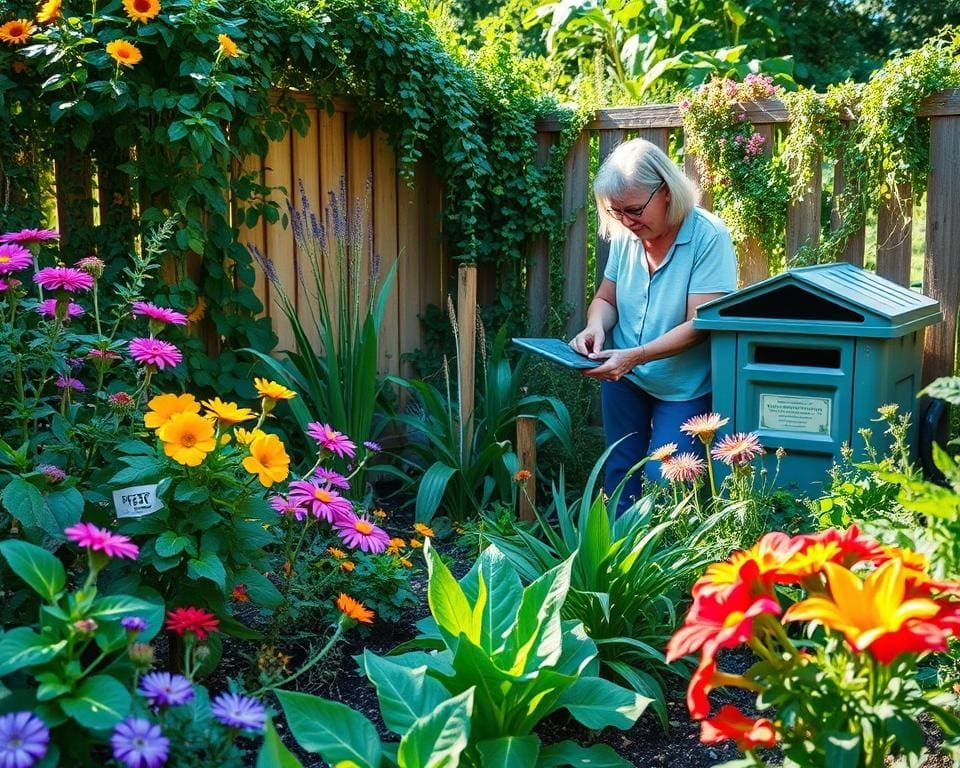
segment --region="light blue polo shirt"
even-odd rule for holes
[[[703,209],[695,208],[682,223],[675,240],[661,265],[651,277],[648,271],[642,242],[633,234],[625,231],[623,236],[612,241],[604,276],[615,283],[618,320],[613,329],[612,344],[613,348],[630,348],[649,343],[686,320],[688,294],[729,293],[737,288],[736,258],[728,230],[719,218]],[[651,395],[664,401],[687,401],[701,396],[711,391],[710,368],[710,345],[706,341],[671,357],[650,361],[633,369],[627,377]]]

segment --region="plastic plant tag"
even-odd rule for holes
[[[162,508],[163,504],[159,497],[158,490],[159,484],[133,486],[113,491],[113,499],[116,512],[118,518],[135,518],[150,514]]]

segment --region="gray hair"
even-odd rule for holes
[[[607,212],[612,199],[620,199],[627,193],[638,189],[652,191],[663,181],[671,194],[666,214],[669,225],[679,225],[698,203],[699,192],[696,186],[659,147],[648,141],[638,138],[619,144],[600,166],[593,183],[593,188],[599,216],[598,234],[607,240],[622,233],[622,224]]]

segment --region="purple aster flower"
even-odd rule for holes
[[[161,671],[155,671],[142,676],[137,692],[145,697],[152,706],[161,707],[179,706],[193,700],[195,693],[191,681],[183,675]]]
[[[166,762],[169,750],[169,739],[164,736],[159,726],[141,718],[130,717],[116,725],[110,740],[114,758],[129,768],[158,768]]]
[[[48,463],[38,464],[36,469],[45,476],[46,479],[52,484],[58,484],[64,481],[66,477],[64,470],[57,466]]]
[[[43,720],[27,711],[7,713],[0,718],[0,767],[5,768],[29,768],[46,755],[50,735],[49,730]]]
[[[147,365],[154,365],[159,369],[176,366],[182,359],[182,354],[176,346],[170,343],[155,338],[133,338],[129,343],[130,354],[136,362]]]
[[[316,483],[308,481],[293,481],[288,485],[290,502],[309,508],[314,517],[333,523],[341,514],[352,514],[352,503],[330,488],[321,486]]]
[[[88,290],[95,284],[92,276],[78,269],[67,267],[48,267],[41,270],[34,275],[33,280],[43,288],[50,290],[63,290],[71,293]]]
[[[40,302],[35,306],[35,311],[44,316],[52,318],[56,317],[57,311],[58,299],[52,298]],[[83,308],[79,305],[71,301],[67,302],[66,316],[71,318],[80,316],[84,314]]]
[[[19,245],[11,243],[4,243],[0,245],[0,274],[6,274],[23,269],[33,264],[32,256],[29,251],[25,248]]]
[[[319,443],[321,447],[340,457],[348,456],[352,459],[355,455],[356,446],[346,435],[333,429],[330,425],[317,422],[307,423],[307,434]]]
[[[59,376],[54,383],[59,389],[72,389],[83,393],[86,389],[85,385],[76,378],[65,376]]]
[[[381,451],[382,449],[381,445],[377,442],[373,441],[364,441],[363,445],[368,451],[376,453]]]
[[[363,551],[375,554],[384,552],[389,544],[391,538],[388,534],[365,517],[358,517],[355,513],[351,512],[342,516],[333,521],[333,525],[337,530],[346,545],[354,549],[359,548]]]
[[[297,520],[303,520],[307,513],[307,509],[303,505],[289,499],[281,495],[274,495],[270,500],[270,506],[282,516],[293,517]]]
[[[9,243],[19,243],[27,245],[34,245],[51,240],[55,240],[59,238],[59,234],[56,230],[44,229],[24,229],[17,232],[11,232],[0,235],[0,242]]]
[[[315,472],[315,476],[320,482],[325,484],[329,487],[334,487],[349,491],[350,486],[349,481],[341,474],[333,470],[323,467],[318,467]]]
[[[132,305],[132,314],[138,317],[143,316],[147,317],[151,320],[164,324],[186,325],[187,320],[187,316],[180,312],[167,308],[160,307],[150,302],[136,301]]]
[[[128,616],[121,619],[121,626],[126,630],[132,632],[141,632],[145,630],[147,626],[146,620],[139,616]]]
[[[232,728],[262,731],[265,723],[265,709],[263,704],[257,699],[234,693],[222,692],[215,697],[211,704],[211,714],[225,725]]]

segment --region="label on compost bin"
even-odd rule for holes
[[[760,396],[760,408],[759,427],[763,429],[820,434],[830,434],[832,400],[828,397],[809,397],[763,393]]]
[[[161,509],[163,505],[157,494],[158,484],[133,486],[113,491],[113,500],[118,518],[134,518],[144,516]]]

